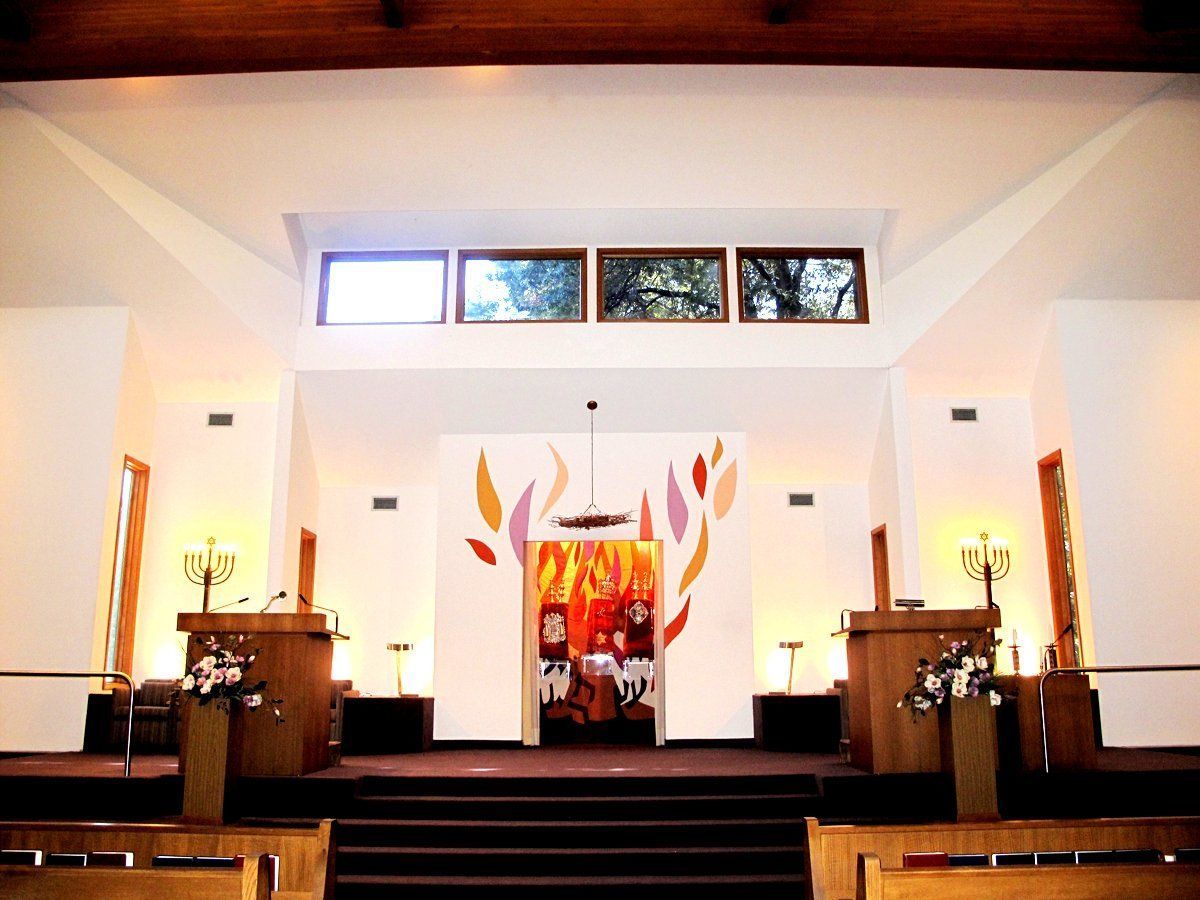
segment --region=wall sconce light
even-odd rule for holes
[[[986,607],[989,609],[998,608],[992,597],[992,583],[1005,577],[1010,569],[1010,559],[1007,539],[992,538],[985,530],[976,538],[967,538],[960,541],[962,563],[965,570],[970,577],[985,584]]]
[[[793,679],[795,654],[796,650],[804,647],[804,641],[779,641],[779,648],[784,649],[789,651],[789,663],[787,687],[785,691],[775,693],[783,693],[789,695],[792,693],[792,685]]]
[[[403,653],[414,650],[415,644],[406,642],[404,643],[388,643],[386,646],[389,651],[395,652],[395,663],[397,683],[397,694],[402,697],[416,695],[406,695],[403,691]]]
[[[231,577],[236,561],[236,549],[230,545],[217,545],[215,538],[210,536],[204,544],[186,545],[184,552],[184,570],[188,580],[197,585],[203,585],[202,612],[209,613],[209,600],[212,586],[223,583]]]
[[[1014,675],[1020,675],[1020,649],[1018,631],[1014,626],[1012,633],[1011,649],[1012,666]]]

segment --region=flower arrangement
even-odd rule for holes
[[[993,707],[1001,704],[1003,697],[996,688],[993,671],[996,645],[985,633],[980,632],[972,639],[945,643],[945,635],[939,635],[943,649],[939,658],[933,662],[921,657],[915,670],[916,681],[897,704],[897,708],[909,707],[915,720],[918,714],[924,716],[931,707],[942,704],[947,696],[963,698],[987,695]]]
[[[202,707],[213,701],[227,713],[234,704],[254,711],[264,703],[263,691],[268,684],[264,679],[253,683],[247,679],[247,673],[252,667],[259,651],[248,653],[242,652],[247,635],[229,635],[195,639],[198,645],[204,646],[206,653],[189,671],[182,680],[181,689],[186,695],[197,698]],[[268,701],[278,722],[282,722],[281,700],[273,699]]]

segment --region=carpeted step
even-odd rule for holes
[[[637,775],[631,770],[604,776],[570,776],[551,774],[541,777],[519,776],[386,776],[364,775],[359,782],[359,794],[363,796],[394,796],[451,795],[471,797],[494,796],[624,796],[632,793],[659,796],[709,795],[817,794],[819,789],[816,776],[812,774],[704,776],[678,775]]]
[[[804,848],[799,846],[701,847],[686,846],[651,848],[635,847],[563,848],[496,847],[359,847],[342,845],[338,850],[337,869],[341,875],[454,875],[468,872],[501,875],[568,876],[703,875],[772,874],[803,875],[805,866]]]
[[[783,794],[616,795],[512,796],[481,796],[469,797],[450,795],[402,796],[365,796],[357,798],[353,805],[353,815],[360,818],[415,819],[488,819],[507,820],[564,819],[597,821],[607,819],[708,819],[789,818],[818,814],[820,799],[815,794]]]
[[[537,849],[607,847],[708,847],[802,845],[805,838],[805,824],[803,818],[781,819],[613,820],[596,821],[552,820],[415,820],[345,818],[338,821],[340,845],[345,846],[410,847],[527,847]]]
[[[338,875],[336,887],[337,900],[380,897],[402,897],[406,900],[469,896],[498,900],[545,897],[653,897],[726,898],[740,896],[763,898],[803,897],[805,878],[793,875],[741,875],[721,876],[687,875],[599,876],[499,876],[477,875],[436,876]]]

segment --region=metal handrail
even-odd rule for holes
[[[118,671],[46,671],[0,670],[0,677],[82,678],[99,677],[124,681],[129,687],[129,704],[126,727],[126,740],[124,760],[124,777],[128,778],[131,774],[131,758],[134,694],[134,681],[128,674]]]
[[[1067,674],[1132,672],[1136,673],[1182,671],[1200,671],[1200,664],[1164,664],[1162,665],[1146,665],[1092,666],[1053,668],[1041,674],[1038,684],[1039,709],[1041,725],[1044,762],[1044,771],[1047,775],[1050,770],[1050,760],[1048,746],[1048,737],[1044,696],[1044,687],[1046,679],[1054,675]]]

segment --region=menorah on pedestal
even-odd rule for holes
[[[211,589],[213,585],[224,583],[232,574],[236,560],[236,553],[233,547],[217,546],[215,538],[209,537],[204,545],[190,545],[184,549],[184,570],[187,577],[192,583],[203,586],[203,599],[202,612],[208,613]]]
[[[985,583],[986,605],[988,609],[998,608],[993,599],[992,592],[992,583],[1006,576],[1010,569],[1010,557],[1007,539],[992,538],[986,531],[980,533],[979,537],[961,540],[961,551],[963,567],[972,579]]]

